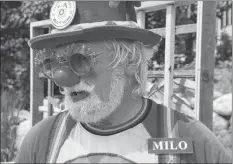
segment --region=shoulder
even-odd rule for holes
[[[148,99],[149,103],[149,107],[150,109],[146,117],[143,121],[143,123],[146,128],[152,137],[158,138],[165,137],[166,137],[167,126],[164,126],[170,121],[168,120],[167,119],[168,109],[164,106],[160,104],[158,104],[153,101]],[[179,132],[182,136],[183,135],[188,133],[188,130],[187,130],[190,125],[197,121],[195,118],[176,111],[175,110],[171,110],[171,112],[174,118],[174,124],[172,125],[179,127]]]
[[[206,163],[231,163],[232,158],[230,154],[225,148],[220,141],[210,129],[205,126],[202,122],[198,121],[196,121],[196,122],[190,125],[188,129],[190,136],[193,138],[194,146],[199,155],[202,156],[202,154],[204,154]]]
[[[187,127],[196,122],[197,122],[196,118],[189,114],[187,114],[184,112],[180,112],[176,110],[167,109],[164,105],[160,104],[158,104],[152,100],[149,100],[151,105],[151,109],[149,115],[152,115],[155,119],[155,117],[159,118],[160,121],[169,121],[165,118],[169,110],[170,111],[174,118],[174,124],[178,124],[177,123],[185,125]]]
[[[43,134],[43,138],[45,133],[46,134],[50,132],[53,127],[55,122],[59,117],[61,115],[53,115],[55,116],[51,116],[46,118],[39,122],[31,128],[26,137],[28,138],[26,139],[30,139],[34,140],[36,138],[40,138]]]
[[[24,138],[24,139],[21,145],[18,153],[16,158],[16,162],[19,163],[29,163],[38,162],[38,160],[42,161],[43,163],[43,157],[40,159],[38,159],[38,155],[36,154],[41,154],[45,155],[49,141],[51,132],[55,129],[54,124],[62,115],[65,115],[62,113],[57,115],[48,117],[49,118],[44,119],[32,127]]]
[[[191,137],[193,141],[194,150],[196,155],[196,159],[200,162],[213,163],[223,163],[231,162],[231,157],[224,147],[220,142],[213,132],[200,121],[198,121],[195,117],[189,116],[183,113],[174,110],[170,110],[173,114],[175,122],[174,127],[174,129],[178,129],[179,135],[179,137]],[[166,118],[163,121],[166,121],[166,119],[167,108],[162,105],[157,104],[153,102],[152,103],[152,108],[151,110],[157,111],[157,113],[164,115],[162,116],[156,117],[160,119]]]

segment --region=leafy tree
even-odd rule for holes
[[[193,61],[195,55],[193,51],[192,52],[193,46],[193,42],[196,36],[195,32],[190,34],[176,35],[175,40],[175,52],[177,57],[175,59],[175,68],[180,68],[180,67]],[[197,12],[197,4],[191,4],[193,5],[189,5],[178,7],[176,9],[176,25],[182,25],[196,23],[197,15],[196,10]],[[151,12],[146,14],[146,28],[148,29],[165,27],[166,21],[166,10],[164,9],[165,10],[160,10],[155,12]],[[156,61],[156,63],[160,65],[164,65],[165,47],[165,39],[163,38],[158,46],[158,50],[151,59],[152,60],[150,64],[154,61]],[[153,65],[149,65],[149,69],[153,69]],[[181,56],[185,60],[180,60]],[[160,70],[163,67],[159,67]]]
[[[229,36],[225,33],[222,33],[220,40],[221,40],[220,44],[218,46],[217,44],[216,60],[215,60],[217,65],[218,64],[220,64],[218,63],[225,61],[229,61],[233,59],[231,59],[232,55],[232,41]]]
[[[1,161],[10,161],[14,160],[16,151],[14,145],[16,135],[15,135],[17,123],[17,119],[15,117],[12,113],[22,108],[27,109],[29,108],[30,93],[30,87],[29,83],[30,79],[30,50],[27,43],[30,37],[30,22],[38,20],[48,19],[51,2],[41,1],[0,1],[1,9],[1,103],[1,136],[3,143],[1,147]]]
[[[18,98],[19,95],[15,93],[12,91],[3,91],[1,95],[1,141],[1,161],[10,161],[14,160],[16,151],[15,147],[16,131],[16,127],[18,123],[19,120],[17,116],[19,111],[20,105],[20,101]]]
[[[20,93],[21,101],[28,101],[29,105],[29,79],[30,73],[29,69],[30,65],[30,50],[27,43],[30,37],[30,22],[38,20],[48,19],[51,2],[41,1],[0,1],[1,7],[1,78],[2,76],[1,86],[2,90],[13,90]]]
[[[220,18],[221,20],[223,17],[223,12],[229,9],[230,8],[232,8],[232,2],[230,1],[219,1],[217,4],[216,17]]]
[[[179,68],[194,61],[195,56],[195,52],[193,52],[193,43],[196,37],[196,33],[188,33],[190,34],[176,35],[175,38],[175,56],[177,56],[175,59],[175,68]],[[176,8],[176,25],[182,25],[196,23],[197,21],[197,3],[195,3],[190,5],[182,6]],[[166,19],[166,10],[159,10],[159,11],[147,13],[146,16],[146,28],[148,29],[159,28],[165,27]],[[216,64],[220,61],[229,60],[231,55],[232,50],[231,47],[232,42],[226,34],[222,34],[221,39],[222,43],[221,44],[217,46],[217,53]],[[153,65],[152,63],[156,61],[156,63],[161,66],[156,68],[161,69],[163,69],[162,68],[164,64],[165,48],[165,39],[162,39],[162,40],[158,46],[158,50],[151,59],[150,66],[149,64],[149,69],[156,69]],[[223,13],[223,11],[229,10],[227,9],[232,6],[230,1],[218,1],[217,4],[216,17],[222,19]],[[185,59],[180,61],[180,57]]]

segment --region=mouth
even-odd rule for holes
[[[70,95],[73,101],[73,102],[77,102],[78,101],[83,100],[89,96],[91,94],[89,92],[85,91],[77,91],[79,92],[75,91],[73,92],[71,92]]]

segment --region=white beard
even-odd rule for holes
[[[109,97],[109,101],[107,102],[103,102],[94,91],[94,85],[90,86],[82,81],[80,83],[75,86],[71,88],[65,88],[64,92],[65,96],[65,106],[69,111],[72,117],[79,122],[88,123],[95,123],[100,121],[108,117],[121,103],[123,97],[124,91],[125,81],[124,70],[122,69],[115,69],[112,74],[112,79],[110,89]],[[79,102],[73,102],[70,96],[70,92],[75,91],[80,91],[78,90],[83,90],[89,92],[90,94],[86,99],[78,101]]]

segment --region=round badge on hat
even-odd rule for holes
[[[76,10],[76,2],[74,1],[56,1],[52,6],[50,13],[50,18],[53,26],[57,29],[63,29],[69,26],[72,22],[75,16]]]

